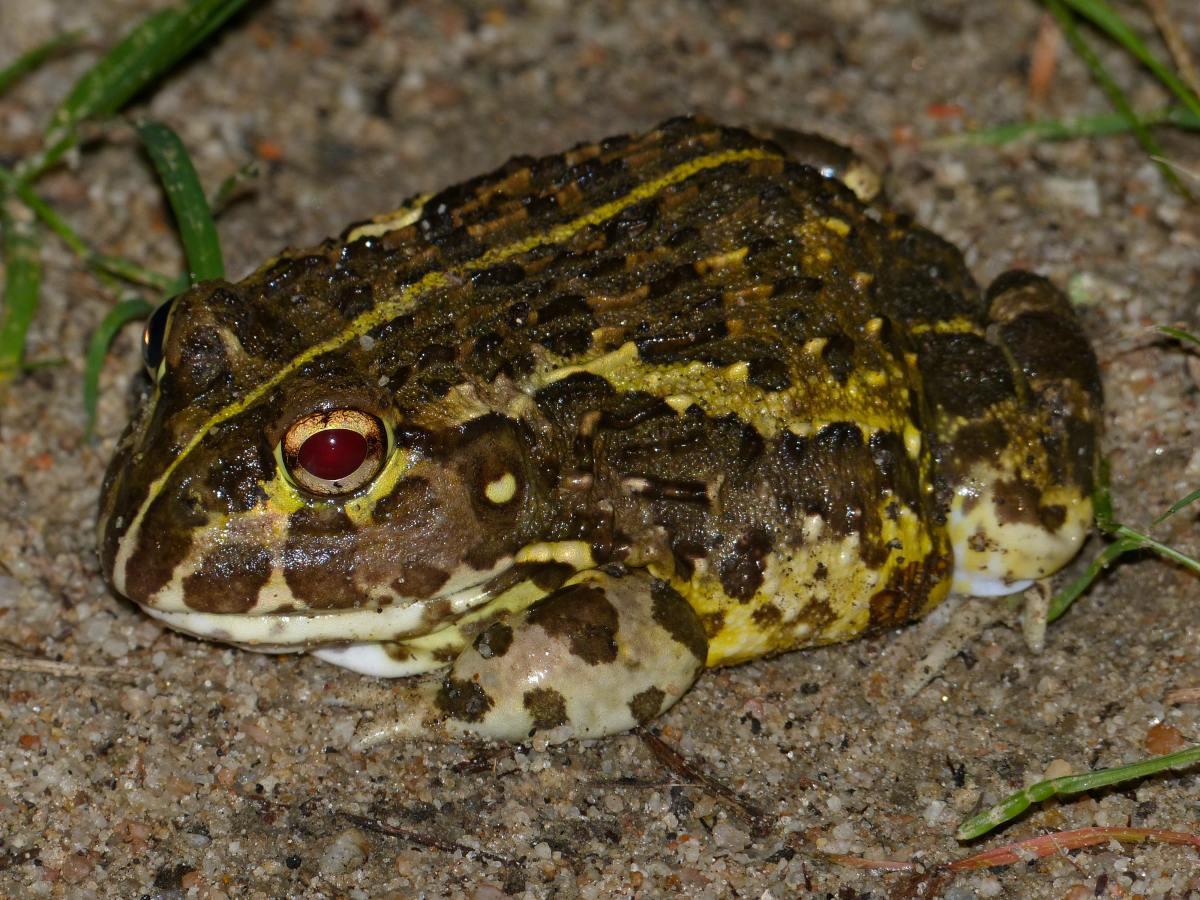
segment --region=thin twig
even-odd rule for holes
[[[44,674],[62,678],[72,678],[101,679],[123,683],[136,683],[141,677],[140,673],[110,666],[88,665],[57,661],[39,657],[22,657],[0,656],[0,671]]]
[[[1157,829],[1095,826],[1056,832],[1026,839],[990,849],[946,865],[946,871],[954,872],[1008,865],[1091,846],[1108,843],[1114,839],[1122,843],[1138,843],[1149,842],[1186,845],[1200,850],[1200,836],[1190,833]]]
[[[1190,687],[1186,688],[1181,688],[1170,691],[1165,695],[1163,702],[1168,705],[1176,705],[1193,703],[1200,701],[1200,687]]]
[[[361,828],[378,833],[401,838],[418,845],[451,853],[458,852],[465,854],[474,854],[482,858],[507,866],[515,865],[519,861],[492,852],[452,841],[447,841],[415,831],[397,826],[388,825],[378,820],[343,811],[339,815]]]
[[[639,727],[634,732],[660,762],[690,783],[700,785],[750,826],[752,834],[759,838],[769,833],[775,824],[775,817],[771,816],[754,804],[744,799],[729,787],[697,768],[681,754],[652,732]]]

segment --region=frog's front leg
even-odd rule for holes
[[[401,691],[403,705],[396,716],[361,738],[365,747],[395,737],[451,737],[467,735],[517,742],[545,730],[554,741],[619,733],[650,720],[673,705],[692,684],[705,662],[708,642],[696,614],[686,600],[668,584],[641,571],[619,576],[591,569],[575,576],[564,585],[514,617],[494,622],[462,651],[444,678]]]

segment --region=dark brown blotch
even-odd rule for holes
[[[711,639],[719,635],[724,627],[726,618],[724,611],[720,610],[709,613],[706,613],[700,616],[699,619],[706,638]]]
[[[540,627],[550,636],[567,642],[572,654],[592,665],[614,662],[617,655],[616,637],[619,624],[619,615],[601,587],[588,584],[576,584],[562,588],[531,606],[527,615],[529,623]]]
[[[707,658],[708,642],[704,628],[694,610],[684,597],[666,581],[656,579],[651,583],[652,619],[670,635],[673,640],[682,645],[701,663]]]
[[[211,613],[243,613],[254,606],[260,590],[270,577],[272,567],[270,553],[261,547],[243,542],[222,546],[204,556],[194,572],[183,578],[183,600],[190,609]]]
[[[498,621],[491,625],[476,637],[473,646],[482,658],[491,659],[503,657],[509,649],[512,643],[514,634],[513,629],[507,622]]]
[[[502,263],[474,272],[470,279],[473,286],[478,289],[487,289],[518,284],[526,278],[524,267],[515,262]]]
[[[758,605],[751,614],[752,621],[761,628],[767,629],[776,627],[782,621],[782,613],[778,606],[771,602]]]
[[[193,529],[200,527],[207,521],[207,514],[188,496],[162,495],[152,503],[140,527],[135,548],[125,566],[125,595],[139,603],[148,600],[171,581],[176,568],[191,553]],[[112,551],[115,559],[117,547],[114,541]],[[116,533],[110,524],[109,533]]]
[[[980,336],[970,333],[929,333],[919,336],[918,358],[927,397],[944,415],[977,418],[993,404],[1015,397],[1015,388],[1011,368],[1002,350]]]
[[[727,594],[742,603],[748,602],[762,584],[765,571],[767,557],[771,551],[772,545],[769,535],[762,529],[756,529],[739,538],[721,562],[719,568],[719,575],[722,586]]]
[[[783,390],[791,386],[792,382],[789,366],[783,359],[759,356],[751,360],[749,364],[748,382],[763,391],[774,392]]]
[[[1021,523],[1042,527],[1051,532],[1055,531],[1065,522],[1066,509],[1059,505],[1041,506],[1042,490],[1032,482],[1019,476],[1012,479],[996,481],[993,490],[993,503],[997,520],[1003,525]]]
[[[645,725],[660,714],[666,695],[662,690],[656,687],[650,687],[640,692],[632,698],[629,704],[630,711],[635,721],[640,725]]]
[[[472,680],[455,678],[448,675],[444,680],[435,698],[435,705],[443,713],[453,719],[473,723],[481,721],[494,705],[494,701],[480,684]]]
[[[400,596],[424,599],[434,595],[445,583],[449,577],[449,573],[439,567],[418,562],[405,565],[402,572],[392,583],[392,587]]]
[[[534,730],[544,730],[559,727],[567,722],[566,702],[562,694],[555,690],[548,688],[535,688],[525,692],[523,696],[523,705],[532,717]]]
[[[370,601],[369,595],[356,584],[353,574],[358,550],[357,530],[343,510],[327,507],[305,507],[289,516],[288,539],[283,550],[282,567],[286,582],[293,595],[313,608],[346,608],[367,606]]]
[[[840,385],[845,385],[854,366],[853,356],[855,347],[854,341],[846,335],[841,333],[836,333],[828,337],[821,354],[822,358],[835,381]]]

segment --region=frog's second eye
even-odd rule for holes
[[[144,328],[142,342],[142,351],[144,363],[151,377],[157,381],[158,370],[164,356],[164,344],[168,318],[176,297],[172,297],[162,303],[153,311]]]
[[[387,432],[382,422],[374,416],[352,408],[310,414],[299,419],[289,427],[280,445],[279,454],[287,475],[298,486],[314,494],[331,496],[353,492],[372,480],[382,468],[387,452]]]

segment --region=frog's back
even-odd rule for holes
[[[984,297],[955,248],[881,204],[866,206],[841,183],[752,134],[689,118],[675,120],[644,136],[615,138],[542,160],[514,160],[498,173],[454,188],[425,203],[423,218],[381,240],[420,240],[432,272],[470,268],[463,282],[433,289],[413,316],[418,335],[434,321],[435,335],[383,337],[380,359],[407,369],[449,343],[454,360],[407,378],[402,395],[414,421],[430,414],[428,383],[509,383],[535,403],[529,419],[542,425],[541,465],[555,472],[543,521],[516,553],[551,555],[565,543],[582,542],[588,564],[633,564],[670,581],[699,613],[709,642],[708,664],[734,661],[806,644],[834,641],[917,617],[941,600],[952,585],[973,593],[1004,593],[1052,571],[1073,554],[1087,527],[1099,390],[1094,359],[1062,297],[1041,279],[1015,277]],[[435,324],[453,310],[451,326]]]

